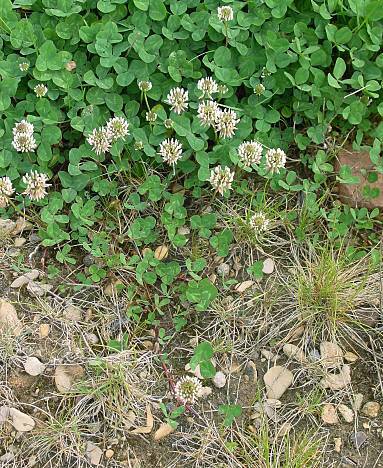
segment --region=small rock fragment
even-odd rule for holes
[[[91,465],[99,465],[100,463],[103,452],[98,446],[89,441],[88,441],[86,445],[86,456]]]
[[[16,310],[14,306],[10,303],[0,298],[0,331],[3,331],[5,333],[10,333],[11,335],[18,336],[21,334],[22,328],[22,323],[18,318]]]
[[[380,405],[378,402],[370,401],[365,403],[362,409],[362,413],[367,416],[372,418],[376,418],[378,416],[380,409]]]
[[[266,274],[270,274],[273,273],[275,267],[275,263],[273,259],[272,258],[268,258],[264,260],[263,265],[262,272]]]
[[[261,349],[261,355],[268,360],[273,360],[275,357],[276,359],[276,355],[270,351],[266,349]]]
[[[0,217],[0,237],[6,237],[10,235],[14,230],[16,226],[16,223],[13,221],[9,219],[1,219]]]
[[[19,237],[15,239],[14,242],[15,247],[19,248],[23,246],[25,244],[26,240],[26,239],[22,237]]]
[[[338,418],[336,409],[334,405],[328,403],[323,405],[321,416],[324,423],[331,425],[333,425],[338,424],[339,420]]]
[[[335,439],[334,437],[334,448],[335,452],[340,453],[342,445],[342,439],[340,437],[336,437]]]
[[[31,356],[33,357],[28,357],[24,364],[24,368],[27,373],[32,376],[36,376],[39,375],[44,372],[45,368],[45,366],[38,358]]]
[[[356,362],[358,360],[358,356],[355,354],[349,351],[348,351],[344,354],[344,358],[347,362],[352,363]]]
[[[333,342],[323,341],[320,345],[320,351],[322,362],[323,367],[328,368],[340,367],[343,363],[343,352],[337,343]]]
[[[302,349],[299,347],[293,344],[288,343],[283,346],[283,351],[286,356],[297,361],[301,363],[306,363],[307,359]]]
[[[72,305],[68,305],[63,312],[63,316],[68,320],[75,322],[81,321],[83,313],[81,309],[75,306]]]
[[[8,420],[12,425],[18,432],[26,432],[31,431],[35,426],[35,420],[28,415],[20,411],[15,408],[9,408]]]
[[[268,398],[278,399],[284,394],[288,387],[292,384],[293,380],[293,375],[291,371],[284,367],[280,366],[274,366],[267,371],[263,378],[266,386],[266,390]]]
[[[158,441],[166,437],[172,433],[173,433],[175,429],[169,424],[167,423],[163,423],[157,430],[154,435],[154,440]]]
[[[39,328],[39,334],[40,338],[45,338],[49,335],[50,331],[50,325],[47,323],[42,323]]]
[[[27,285],[27,290],[32,294],[39,297],[43,296],[52,289],[53,289],[53,285],[50,284],[40,283],[34,281],[30,281]]]
[[[338,408],[338,410],[344,419],[346,423],[352,423],[354,419],[354,413],[352,409],[348,407],[344,404],[339,404],[337,410]]]
[[[329,374],[323,379],[322,379],[321,383],[324,388],[329,388],[333,390],[338,390],[342,389],[351,383],[351,376],[350,367],[348,364],[344,364],[341,370],[338,374]]]
[[[226,382],[226,376],[223,372],[219,371],[215,374],[215,375],[213,379],[213,384],[218,388],[222,388],[225,386]]]
[[[169,250],[167,246],[165,245],[161,245],[155,249],[154,256],[157,260],[162,260],[167,258]]]
[[[113,457],[114,453],[115,452],[111,449],[107,449],[105,452],[105,456],[107,459],[111,459]]]
[[[358,449],[359,449],[364,445],[367,440],[367,435],[362,431],[358,431],[356,432],[351,434],[350,436],[350,440],[353,445]]]
[[[247,281],[244,281],[235,285],[234,291],[238,293],[241,293],[252,287],[254,285],[254,281],[250,280],[245,280]]]
[[[217,273],[222,276],[227,276],[230,272],[230,265],[226,263],[221,263],[217,268]]]
[[[35,280],[39,277],[39,273],[40,274],[38,270],[32,270],[29,272],[24,274],[17,278],[11,283],[10,287],[13,288],[20,288],[27,284],[31,281]]]
[[[76,380],[80,379],[84,374],[84,369],[79,365],[61,364],[56,367],[54,377],[57,390],[61,393],[65,393],[70,392]]]

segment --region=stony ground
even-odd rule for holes
[[[43,249],[32,227],[19,222],[19,226],[2,223],[0,286],[0,467],[11,467],[182,467],[383,467],[382,356],[381,276],[379,271],[371,270],[363,259],[337,271],[334,280],[342,286],[336,291],[337,309],[337,328],[331,326],[332,315],[323,320],[324,311],[301,317],[304,306],[309,312],[313,303],[328,310],[331,306],[314,287],[306,304],[302,291],[314,281],[319,260],[306,244],[294,252],[287,239],[273,255],[261,253],[249,245],[239,243],[225,262],[212,258],[211,275],[220,291],[219,297],[205,314],[193,318],[183,330],[168,339],[159,336],[158,327],[145,328],[125,316],[132,299],[124,288],[121,292],[117,284],[129,284],[124,272],[100,285],[79,287],[71,270],[55,264],[51,253]],[[179,418],[176,430],[169,425],[159,403],[164,403],[168,413],[177,407],[171,385],[187,372],[185,368],[196,345],[205,340],[212,342],[216,351],[214,358],[217,373],[213,380],[204,379],[201,397]],[[264,258],[264,279],[257,281],[246,276],[244,265],[247,257]],[[220,404],[238,404],[242,409],[229,427],[223,424],[224,417],[218,409]],[[113,340],[127,343],[121,352],[112,352],[108,346]],[[159,325],[165,328],[171,313],[167,309]],[[59,271],[52,275],[48,265],[56,265]],[[240,277],[235,287],[227,280]],[[167,353],[165,362],[159,358]],[[200,378],[198,367],[194,372]]]

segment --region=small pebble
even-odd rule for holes
[[[226,263],[221,263],[217,268],[217,273],[222,276],[227,276],[230,272],[230,265]]]
[[[215,374],[215,375],[213,379],[213,384],[218,388],[222,388],[225,386],[226,382],[226,376],[223,372],[219,371]]]
[[[15,247],[19,248],[23,246],[25,244],[26,240],[25,238],[21,237],[17,238],[16,238],[14,242]]]
[[[111,449],[107,449],[109,450],[106,450],[105,455],[105,457],[109,459],[113,457],[114,453],[115,452]]]
[[[334,439],[334,450],[338,453],[340,453],[342,445],[342,439],[339,437],[335,438]]]
[[[362,409],[362,413],[367,416],[372,418],[376,418],[378,416],[380,409],[380,404],[377,402],[372,401],[365,403],[365,404]]]
[[[367,435],[362,431],[358,431],[356,432],[351,434],[350,439],[351,443],[358,449],[360,448],[366,443],[367,439]]]

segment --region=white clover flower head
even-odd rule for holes
[[[28,71],[29,67],[29,63],[25,62],[23,62],[19,64],[19,67],[20,71],[24,72]]]
[[[250,219],[250,224],[251,228],[255,231],[256,234],[259,234],[267,230],[270,224],[270,221],[264,213],[260,211],[260,212],[255,213]]]
[[[143,142],[139,140],[134,143],[134,149],[137,151],[143,150],[144,146],[144,143]]]
[[[112,144],[113,136],[105,127],[101,127],[93,130],[91,134],[88,136],[87,141],[92,147],[93,151],[98,155],[107,152],[110,148]]]
[[[72,71],[76,69],[77,65],[77,63],[75,61],[71,60],[69,61],[65,64],[65,66],[66,70],[71,72]]]
[[[231,171],[229,167],[225,167],[223,168],[219,165],[214,168],[211,171],[209,180],[213,188],[217,191],[222,195],[226,190],[230,190],[232,187],[232,183],[234,179],[234,171]]]
[[[16,133],[13,138],[12,145],[16,151],[21,152],[34,152],[37,146],[36,142],[33,135],[32,134],[24,133]]]
[[[0,208],[6,208],[8,205],[10,196],[14,193],[14,189],[11,181],[9,177],[5,176],[0,178]]]
[[[124,140],[127,135],[129,135],[129,124],[125,118],[123,117],[114,117],[109,119],[106,125],[106,129],[110,134],[112,136],[112,140],[114,141],[120,138]]]
[[[220,84],[219,86],[218,84],[217,92],[222,95],[226,94],[227,93],[229,89],[226,85],[222,84]]]
[[[9,197],[14,193],[14,189],[10,178],[6,176],[4,177],[0,177],[0,196],[4,196]]]
[[[170,165],[174,166],[177,162],[182,156],[182,144],[176,139],[166,139],[160,144],[159,153],[162,157],[164,161]]]
[[[174,123],[172,119],[166,119],[165,118],[164,123],[165,128],[170,129],[172,128]]]
[[[39,98],[43,97],[47,94],[48,90],[47,86],[46,86],[42,84],[38,84],[34,87],[34,91],[37,97]]]
[[[260,96],[264,93],[265,89],[265,86],[263,84],[259,83],[255,86],[254,91],[254,93],[259,96]]]
[[[198,116],[202,125],[207,126],[214,125],[216,120],[217,115],[220,111],[219,107],[217,102],[211,100],[209,101],[203,101],[199,103],[198,110]]]
[[[34,128],[33,124],[28,122],[24,119],[22,121],[15,124],[13,128],[13,135],[15,135],[20,133],[22,134],[33,135],[34,129]]]
[[[253,164],[258,164],[262,157],[262,145],[253,139],[252,141],[246,141],[240,144],[237,151],[240,161],[247,167]]]
[[[228,6],[220,6],[222,7],[218,7],[217,11],[219,20],[223,22],[227,22],[233,20],[234,16],[234,13],[232,7]]]
[[[147,112],[146,113],[146,119],[147,121],[152,123],[156,121],[157,119],[157,113],[153,111],[149,111]]]
[[[286,155],[285,153],[282,149],[278,148],[276,149],[269,149],[266,153],[266,166],[272,174],[273,173],[279,173],[281,169],[285,167],[286,161]]]
[[[218,85],[216,81],[211,77],[201,78],[197,83],[197,87],[201,92],[202,90],[202,95],[199,99],[206,98],[211,98],[213,93],[214,94],[218,92]]]
[[[177,87],[172,89],[171,89],[167,96],[166,101],[171,107],[171,108],[175,113],[180,114],[188,108],[188,91],[182,88]]]
[[[224,109],[216,113],[215,124],[216,131],[218,132],[220,137],[225,138],[231,138],[235,135],[236,126],[240,120],[237,116],[236,112],[230,109]]]
[[[175,386],[175,396],[184,404],[194,404],[201,394],[202,386],[200,381],[197,377],[185,376],[178,380]]]
[[[33,201],[38,201],[44,198],[47,194],[46,189],[52,184],[46,184],[49,179],[47,175],[43,173],[39,173],[32,170],[30,173],[23,176],[22,180],[26,185],[26,190],[22,193],[26,195]]]
[[[138,81],[138,88],[143,92],[147,92],[151,90],[152,88],[152,83],[150,81],[142,80],[143,81]]]

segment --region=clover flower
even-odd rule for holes
[[[198,109],[198,116],[202,125],[207,126],[214,125],[217,115],[220,111],[218,104],[214,101],[203,101],[199,104]]]
[[[252,140],[253,141],[246,141],[240,144],[237,151],[240,161],[246,166],[250,166],[250,165],[259,163],[261,159],[262,155],[262,145],[256,141]]]
[[[134,149],[137,151],[143,150],[144,146],[144,143],[143,142],[139,140],[134,143]]]
[[[147,113],[146,111],[146,119],[147,121],[152,123],[156,121],[157,119],[157,113],[152,111],[148,111]]]
[[[19,67],[20,71],[24,72],[28,71],[29,67],[29,63],[25,62],[23,62],[19,64]]]
[[[129,135],[129,124],[125,118],[123,117],[114,117],[109,119],[106,125],[106,129],[112,137],[112,140],[116,140],[120,138],[124,140],[127,135]]]
[[[259,234],[267,230],[269,226],[270,222],[270,221],[264,213],[260,211],[260,212],[254,214],[250,219],[250,224],[251,228],[255,231],[256,234]]]
[[[280,169],[284,167],[285,167],[286,161],[286,155],[285,153],[282,149],[279,148],[275,149],[269,149],[266,153],[266,166],[272,174],[273,173],[279,173]]]
[[[37,146],[36,142],[33,135],[29,133],[16,133],[13,138],[12,145],[16,151],[21,152],[34,152]]]
[[[34,129],[34,128],[33,124],[28,122],[24,119],[22,121],[15,124],[13,128],[13,135],[20,134],[22,134],[33,135]]]
[[[0,180],[0,208],[5,208],[8,206],[9,202],[9,197],[14,193],[14,189],[11,181],[9,177],[1,177]]]
[[[90,135],[88,136],[87,141],[92,147],[93,151],[98,155],[105,152],[109,151],[112,143],[113,135],[105,127],[101,127],[97,129],[94,129]]]
[[[66,70],[71,72],[72,71],[77,68],[77,63],[75,61],[71,60],[69,61],[65,64],[65,66]]]
[[[47,86],[46,86],[42,84],[38,84],[33,88],[35,93],[38,98],[44,97],[47,94],[48,90]]]
[[[224,191],[232,189],[232,184],[234,177],[234,172],[228,167],[223,168],[219,165],[212,169],[211,171],[209,180],[213,188],[218,191],[223,196]]]
[[[218,92],[218,85],[216,81],[212,78],[210,77],[200,79],[197,83],[197,88],[203,93],[201,97],[199,98],[205,98],[203,97],[211,98],[211,95]]]
[[[165,118],[164,123],[165,128],[170,129],[172,128],[174,123],[172,119],[166,119]]]
[[[143,80],[138,82],[138,88],[143,92],[147,92],[151,90],[152,88],[152,83],[149,81],[147,81]]]
[[[177,87],[172,89],[171,89],[167,96],[166,101],[171,107],[171,108],[175,113],[180,114],[188,108],[188,91],[182,88]]]
[[[222,7],[218,7],[217,11],[219,20],[223,22],[225,22],[233,20],[234,16],[233,10],[232,7],[228,6],[220,6]]]
[[[215,126],[216,130],[219,134],[220,137],[225,138],[230,138],[234,136],[236,128],[236,126],[240,120],[237,116],[236,112],[230,109],[224,109],[216,113],[215,122]]]
[[[263,94],[265,90],[265,86],[263,84],[259,83],[255,86],[254,91],[254,93],[259,96]]]
[[[202,389],[202,385],[200,381],[197,377],[185,376],[176,382],[175,389],[175,394],[178,399],[184,404],[193,404],[199,397]]]
[[[44,198],[47,194],[46,188],[52,184],[46,184],[49,179],[47,175],[43,173],[39,173],[32,170],[30,173],[23,176],[22,181],[26,184],[26,188],[23,193],[29,197],[32,201],[38,201]]]
[[[182,156],[182,144],[176,139],[165,139],[160,145],[159,153],[162,157],[164,161],[170,165],[174,166],[177,162]]]
[[[220,84],[219,86],[218,84],[217,92],[221,94],[222,95],[227,93],[229,89],[226,85],[222,84]]]

